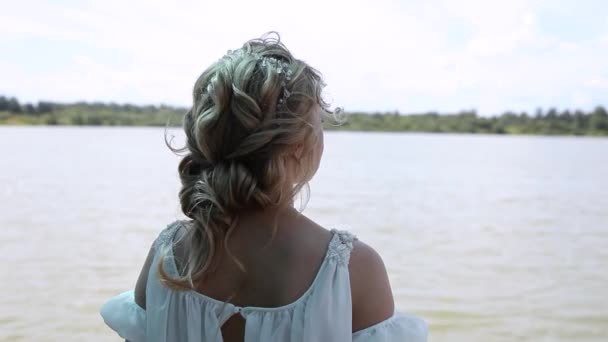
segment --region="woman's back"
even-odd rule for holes
[[[233,251],[233,257],[240,261],[245,273],[226,255],[218,266],[222,271],[214,274],[203,282],[195,285],[196,291],[209,297],[229,302],[242,307],[279,307],[294,303],[309,289],[318,273],[331,238],[331,233],[316,224],[302,215],[283,215],[277,219],[277,229],[273,237],[271,228],[274,224],[274,216],[266,213],[243,216],[229,242],[229,250]],[[241,315],[235,314],[222,325],[222,335],[225,342],[243,341],[245,333],[245,321]],[[189,246],[179,240],[187,235],[187,225],[176,232],[176,243],[173,250],[177,260],[186,260]]]
[[[217,267],[220,271],[211,275],[202,282],[195,284],[195,289],[212,297],[242,306],[275,307],[286,305],[296,300],[306,291],[316,275],[323,260],[332,234],[293,209],[278,218],[276,231],[273,235],[274,214],[266,212],[242,216],[227,245],[233,256],[227,255],[225,248],[221,250],[221,260]],[[186,260],[188,252],[188,244],[179,241],[180,237],[184,237],[188,228],[185,227],[176,233],[177,242],[174,252],[178,260]],[[237,259],[239,264],[232,261]]]
[[[223,271],[214,274],[202,283],[196,284],[196,291],[209,297],[247,308],[253,307],[275,309],[283,307],[294,307],[305,300],[319,273],[327,253],[332,234],[304,216],[292,210],[286,214],[277,217],[275,234],[271,234],[275,216],[268,212],[260,214],[244,215],[230,240],[229,248],[236,259],[241,260],[245,274],[227,255],[217,267]],[[235,314],[222,325],[222,334],[225,342],[244,341],[246,322],[242,315]],[[178,259],[187,257],[187,245],[178,243],[173,250]],[[176,237],[178,241],[180,233],[178,230]]]

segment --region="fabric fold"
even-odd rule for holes
[[[396,341],[419,342],[427,342],[427,326],[425,321],[417,317],[401,313],[395,313],[393,316],[379,323],[365,329],[353,333],[352,338],[352,342],[387,342]]]
[[[115,331],[123,338],[132,342],[144,342],[146,339],[146,312],[139,305],[135,303],[134,296],[134,291],[130,290],[122,293],[108,300],[102,307],[100,313],[106,324]]]

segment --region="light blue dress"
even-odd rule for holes
[[[160,284],[157,272],[149,272],[146,293],[146,311],[134,303],[134,291],[128,291],[110,299],[101,309],[101,314],[107,325],[124,338],[132,342],[148,341],[152,342],[201,341],[222,342],[221,327],[233,314],[241,314],[245,320],[245,342],[292,341],[327,341],[386,342],[393,341],[424,342],[427,338],[427,328],[424,321],[414,316],[396,313],[391,318],[365,329],[352,334],[352,308],[348,264],[355,237],[349,233],[333,230],[331,240],[323,262],[311,286],[300,298],[290,304],[275,308],[241,307],[214,299],[194,291],[175,291]],[[160,257],[164,252],[165,271],[177,276],[177,270],[172,251],[172,237],[181,222],[177,221],[168,226],[159,236],[154,244],[155,254],[150,270],[157,270]]]

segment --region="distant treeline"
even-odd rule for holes
[[[478,116],[475,111],[464,111],[453,114],[440,114],[435,112],[416,114],[402,114],[398,112],[384,113],[372,113],[352,112],[346,114],[346,122],[338,127],[327,124],[326,128],[332,130],[377,131],[441,132],[460,133],[525,134],[562,135],[608,135],[608,114],[604,107],[599,106],[590,112],[549,109],[537,109],[534,114],[509,112],[490,117]],[[20,103],[16,98],[0,96],[0,125],[69,125],[164,126],[168,122],[174,126],[181,125],[181,119],[187,108],[167,106],[121,104],[95,102],[91,103],[81,102],[67,104],[41,101],[37,103]]]

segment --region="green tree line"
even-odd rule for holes
[[[441,114],[434,112],[415,114],[402,114],[398,112],[382,113],[372,113],[354,112],[346,113],[345,122],[337,127],[328,122],[326,128],[332,130],[373,131],[445,132],[450,133],[530,134],[557,135],[608,135],[608,114],[605,108],[599,106],[589,112],[551,109],[537,109],[534,114],[509,112],[489,117],[479,116],[474,110],[455,113]],[[94,103],[80,102],[67,104],[42,101],[35,103],[21,103],[14,97],[0,96],[0,124],[9,125],[67,125],[162,126],[169,124],[175,126],[180,125],[182,116],[188,110],[185,108],[162,105],[141,105],[92,102]]]

